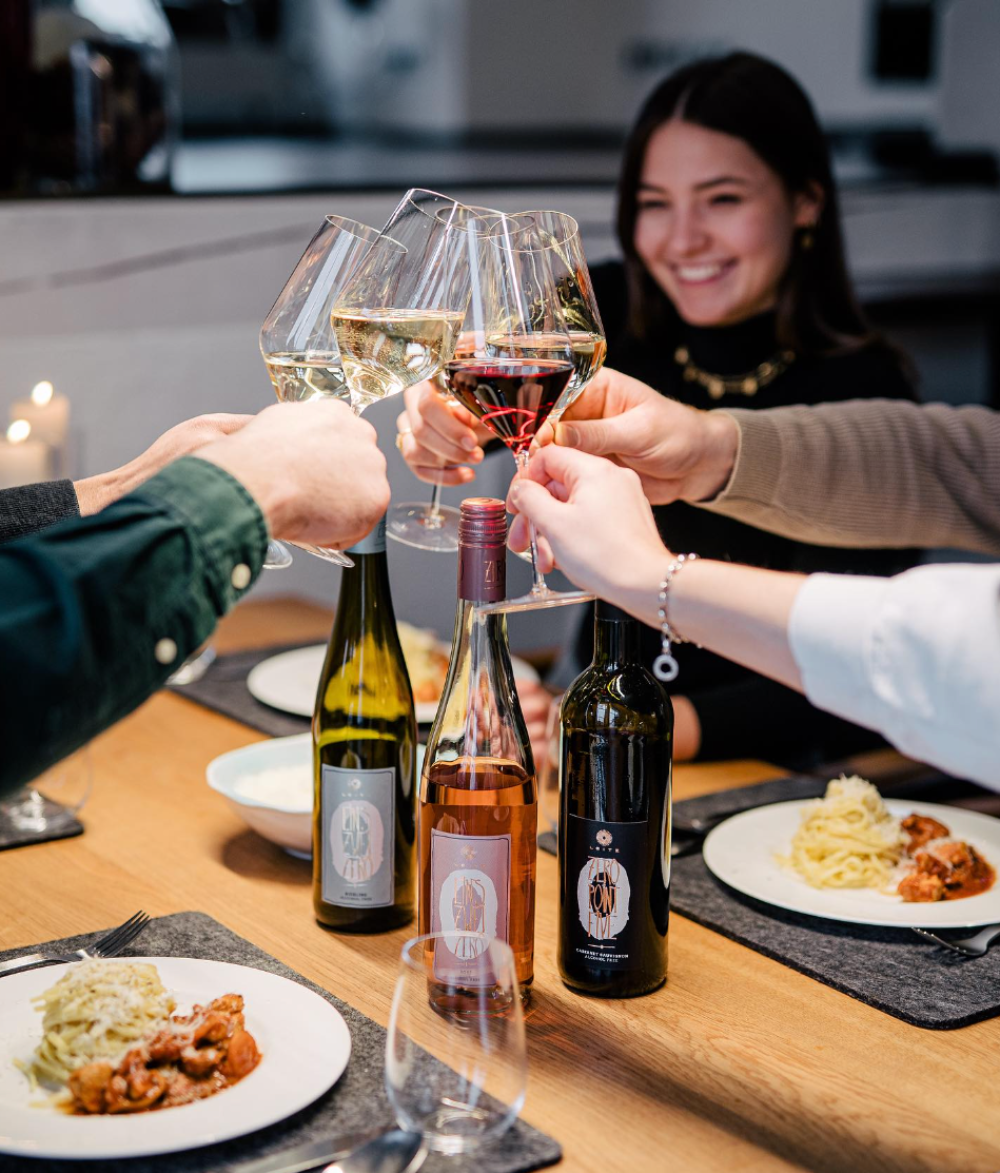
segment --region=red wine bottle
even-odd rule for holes
[[[671,754],[673,715],[669,696],[640,659],[639,622],[600,600],[596,606],[593,662],[568,688],[561,707],[559,858],[560,923],[558,965],[564,983],[577,992],[614,997],[634,996],[656,990],[666,979],[670,860]]]
[[[526,996],[533,977],[537,802],[534,764],[513,677],[504,614],[476,615],[476,603],[502,601],[506,585],[506,514],[502,500],[468,497],[461,505],[458,587],[459,598],[450,662],[444,690],[427,745],[419,796],[419,933],[455,930],[470,936],[457,937],[454,952],[446,939],[437,945],[433,969],[438,980],[457,986],[477,984],[476,967],[471,963],[494,938],[507,942],[513,950],[522,996]]]
[[[495,358],[486,360],[455,360],[446,365],[446,377],[451,394],[510,448],[515,455],[528,446],[549,415],[565,389],[574,370],[572,363],[564,360],[509,358]]]

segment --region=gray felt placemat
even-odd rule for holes
[[[859,926],[784,911],[740,895],[716,879],[706,867],[700,850],[673,861],[671,877],[671,910],[910,1024],[930,1029],[954,1029],[1000,1014],[1000,949],[993,949],[981,958],[964,958],[918,937],[908,929]],[[713,794],[675,804],[678,817],[708,817],[767,803],[822,795],[825,784],[803,776]]]
[[[0,1156],[0,1168],[6,1173],[74,1173],[99,1169],[101,1173],[237,1173],[243,1161],[278,1153],[307,1142],[341,1134],[396,1126],[383,1084],[385,1029],[204,913],[186,912],[152,920],[126,955],[193,957],[245,965],[294,980],[322,996],[343,1015],[352,1036],[352,1054],[346,1071],[336,1085],[310,1106],[284,1121],[239,1138],[197,1149],[160,1156],[96,1161],[70,1161]],[[561,1147],[555,1140],[519,1120],[501,1139],[467,1157],[446,1157],[431,1153],[423,1167],[426,1173],[523,1173],[553,1164],[561,1158]],[[80,947],[102,935],[98,932],[2,953],[0,959],[49,948],[71,949]]]
[[[310,642],[264,647],[217,657],[200,679],[190,684],[168,686],[176,693],[272,736],[278,737],[308,732],[311,726],[310,719],[287,713],[262,703],[249,692],[246,682],[251,669],[264,660],[284,652],[316,644],[315,640]]]

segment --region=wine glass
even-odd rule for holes
[[[515,247],[545,252],[545,265],[558,307],[549,311],[558,328],[551,338],[546,338],[544,329],[518,337],[506,330],[491,334],[487,341],[488,353],[533,358],[567,357],[573,364],[573,373],[564,393],[549,415],[549,421],[554,425],[569,405],[579,396],[603,365],[607,350],[605,334],[584,253],[577,220],[564,213],[547,210],[523,212],[507,217],[510,237]],[[522,226],[527,232],[518,234]]]
[[[538,243],[549,251],[548,262],[560,307],[563,328],[570,338],[570,358],[575,368],[563,396],[550,413],[549,421],[554,426],[568,406],[575,401],[604,364],[607,350],[605,334],[582,245],[578,222],[567,214],[550,210],[533,210],[508,217],[514,225],[520,223],[533,226]],[[522,339],[522,345],[511,339],[493,339],[493,353],[516,353],[528,357],[554,357],[560,352],[545,344],[545,338]],[[515,554],[520,558],[531,561],[531,549]]]
[[[444,931],[416,937],[403,946],[386,1039],[386,1089],[398,1121],[405,1130],[421,1133],[430,1150],[450,1154],[465,1153],[500,1135],[514,1123],[525,1099],[527,1066],[524,1025],[513,952],[505,942],[475,933]],[[452,976],[455,957],[461,957],[461,982]]]
[[[438,552],[455,552],[458,548],[460,511],[454,507],[441,505],[441,486],[439,482],[433,485],[430,502],[404,502],[389,510],[387,530],[390,537],[416,548]],[[462,331],[457,340],[453,353],[454,358],[472,358],[487,354],[484,298],[489,296],[490,287],[486,265],[489,258],[483,237],[477,233],[468,240],[471,288],[470,305]],[[492,228],[503,214],[494,209],[469,205],[468,211],[475,215],[488,228]],[[438,372],[434,381],[447,393],[447,384]]]
[[[583,351],[570,328],[558,283],[563,275],[551,233],[531,217],[523,214],[515,217],[500,216],[491,233],[487,268],[490,278],[489,294],[483,298],[483,330],[489,357],[451,360],[445,368],[450,393],[509,448],[522,476],[528,464],[530,446],[539,429],[567,400],[572,377],[579,370]],[[537,565],[537,540],[532,526],[530,536],[533,583],[528,595],[479,606],[481,613],[521,611],[590,601],[595,596],[579,590],[555,591],[548,587]]]
[[[423,189],[409,190],[334,302],[331,319],[354,409],[359,415],[370,405],[434,375],[453,354],[472,291],[471,272],[490,227],[469,208],[450,197]]]
[[[59,832],[75,819],[89,797],[93,782],[93,772],[89,749],[85,746],[48,769],[28,784],[0,801],[0,838],[4,838],[7,831],[14,835],[25,833],[43,834]]]
[[[330,397],[350,402],[350,392],[345,379],[330,316],[333,303],[353,271],[379,235],[378,231],[351,219],[328,215],[300,258],[264,322],[259,335],[260,350],[279,401],[290,402]],[[271,539],[263,566],[268,569],[286,568],[293,559],[284,544]],[[328,561],[349,568],[354,562],[346,555],[332,549],[302,544],[300,548]]]

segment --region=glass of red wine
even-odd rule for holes
[[[578,367],[558,281],[551,236],[543,222],[522,214],[515,217],[499,216],[490,234],[490,250],[486,259],[482,321],[474,323],[475,333],[486,338],[487,357],[456,359],[445,365],[445,375],[451,395],[511,450],[521,475],[527,467],[532,441],[546,420],[563,405]],[[528,594],[481,607],[480,611],[523,611],[590,601],[594,596],[578,590],[556,591],[549,587],[538,567],[536,537],[532,527],[530,544],[533,582]]]

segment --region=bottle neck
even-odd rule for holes
[[[336,615],[337,623],[349,623],[358,631],[374,631],[389,627],[395,630],[395,620],[390,588],[387,557],[384,550],[373,553],[360,553],[355,549],[351,553],[355,566],[343,569]]]
[[[620,667],[638,663],[640,659],[639,623],[632,619],[609,619],[599,617],[595,619],[593,666]]]
[[[458,601],[472,604],[502,601],[506,596],[506,547],[502,544],[495,546],[473,546],[462,544],[459,550],[458,577]]]

